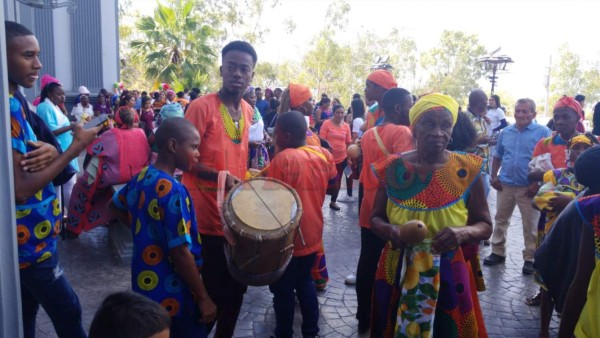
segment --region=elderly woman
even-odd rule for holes
[[[381,184],[376,196],[371,220],[373,232],[387,242],[381,255],[375,279],[371,333],[374,337],[406,336],[481,337],[487,335],[476,291],[483,289],[483,281],[477,273],[479,266],[477,243],[490,237],[492,230],[491,221],[481,179],[482,159],[475,155],[446,151],[457,118],[458,104],[451,98],[442,94],[429,94],[421,98],[410,111],[409,117],[416,150],[400,154],[390,155],[374,163],[372,167]],[[427,225],[426,239],[419,243],[413,227],[408,224],[409,220],[420,220]]]
[[[72,108],[71,115],[72,117],[76,118],[77,122],[86,122],[93,118],[94,114],[93,107],[90,103],[89,95],[80,95],[80,101],[77,105]]]

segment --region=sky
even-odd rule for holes
[[[436,45],[443,30],[457,30],[477,35],[481,44],[490,52],[500,47],[499,55],[507,55],[515,61],[510,67],[508,72],[499,72],[495,91],[509,93],[513,98],[528,97],[538,100],[545,97],[545,83],[551,56],[555,63],[558,59],[558,48],[567,42],[570,50],[580,55],[583,65],[600,59],[600,45],[594,43],[598,29],[597,25],[600,2],[592,0],[575,0],[571,1],[557,0],[463,0],[459,1],[421,0],[347,0],[351,8],[348,18],[348,27],[343,35],[339,35],[340,42],[351,42],[354,36],[362,30],[369,30],[384,37],[394,27],[416,41],[420,53]],[[299,59],[304,52],[310,48],[311,41],[327,22],[326,13],[330,0],[281,0],[276,8],[267,8],[263,14],[264,22],[270,27],[270,31],[265,37],[264,42],[255,46],[260,60],[279,62]],[[133,0],[134,8],[143,8],[142,14],[151,14],[156,5],[156,0]],[[290,37],[285,31],[282,21],[292,17],[297,27]],[[487,92],[491,87],[489,80],[481,80],[480,84]]]

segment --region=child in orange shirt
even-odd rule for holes
[[[274,306],[276,317],[276,324],[275,333],[276,337],[291,337],[293,333],[293,324],[295,304],[294,296],[296,293],[303,317],[302,336],[315,336],[319,333],[318,322],[319,314],[318,303],[314,284],[311,274],[311,268],[315,260],[315,256],[322,242],[323,222],[322,205],[324,201],[327,188],[334,180],[337,173],[335,163],[331,154],[319,146],[306,146],[306,134],[307,126],[304,116],[295,110],[279,115],[275,131],[277,146],[281,150],[272,160],[269,168],[268,177],[278,179],[288,184],[297,191],[303,205],[303,216],[299,228],[300,234],[295,237],[293,257],[281,278],[269,287],[274,296]]]

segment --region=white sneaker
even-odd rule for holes
[[[357,200],[357,198],[353,196],[345,196],[347,197],[342,197],[337,200],[338,202],[345,203],[349,203],[356,202]]]
[[[355,285],[356,283],[356,275],[353,274],[349,274],[351,275],[346,276],[345,280],[345,284],[350,285]]]

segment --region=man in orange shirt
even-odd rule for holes
[[[406,90],[401,88],[392,88],[383,95],[381,102],[381,107],[384,111],[384,117],[381,123],[377,126],[368,130],[362,137],[361,149],[362,148],[364,168],[361,172],[359,180],[363,185],[364,197],[360,208],[359,221],[361,228],[361,250],[356,273],[357,311],[356,317],[359,323],[359,333],[368,332],[370,321],[371,297],[378,261],[385,242],[378,237],[372,232],[370,219],[376,193],[379,183],[371,168],[372,163],[390,154],[405,152],[413,149],[412,134],[408,127],[409,123],[408,114],[413,103],[411,94]]]
[[[386,92],[388,90],[397,86],[397,82],[394,78],[392,73],[386,70],[376,70],[367,77],[365,89],[365,96],[367,101],[374,101],[377,103],[377,107],[372,106],[369,109],[366,120],[362,128],[365,131],[373,127],[382,123],[384,114],[382,107],[379,107],[382,101],[383,96]]]
[[[303,318],[302,329],[302,337],[309,337],[316,336],[319,331],[318,325],[319,311],[315,287],[311,274],[311,268],[315,260],[316,253],[321,245],[323,229],[322,205],[324,201],[327,188],[335,179],[337,172],[331,153],[320,147],[306,145],[306,135],[307,125],[304,116],[295,110],[279,115],[275,131],[277,146],[281,150],[272,160],[269,168],[268,177],[278,179],[288,184],[296,190],[302,203],[303,213],[298,233],[295,239],[293,257],[281,278],[269,287],[274,296],[273,300],[276,319],[275,337],[292,337],[295,305],[294,293],[298,300]]]
[[[253,47],[245,41],[234,41],[225,46],[222,51],[222,65],[219,70],[223,80],[221,89],[217,92],[203,96],[191,102],[185,116],[198,130],[201,138],[199,163],[194,166],[190,173],[184,173],[182,182],[190,192],[198,217],[198,227],[202,242],[204,263],[202,274],[207,290],[217,307],[217,325],[215,337],[232,337],[247,286],[236,281],[230,274],[228,270],[223,246],[225,242],[223,231],[223,226],[217,205],[217,180],[220,171],[227,171],[226,186],[227,191],[238,181],[237,177],[244,177],[247,169],[248,149],[248,131],[252,120],[253,108],[241,98],[253,78],[257,55]],[[209,333],[215,323],[211,323],[207,328]]]

